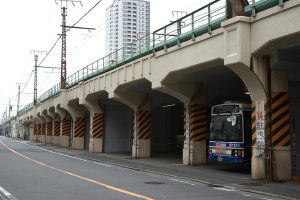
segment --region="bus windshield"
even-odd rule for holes
[[[235,142],[241,142],[243,141],[242,130],[242,115],[216,115],[212,117],[210,129],[210,140],[213,141]]]

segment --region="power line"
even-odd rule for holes
[[[57,39],[52,46],[49,51],[48,50],[45,56],[39,64],[38,66],[40,66],[46,59],[53,50],[61,38],[61,34]],[[100,0],[91,8],[78,20],[74,23],[72,27],[76,25],[85,17],[97,6],[103,1],[101,0]],[[35,70],[32,70],[30,75],[27,81],[21,91],[21,93],[23,93],[27,86],[31,78],[34,71]],[[68,31],[72,28],[68,28],[67,31]],[[14,101],[17,99],[17,94],[16,97]]]
[[[32,70],[30,75],[26,83],[21,92],[22,94],[23,92],[27,86],[29,82],[34,71],[35,70]]]
[[[99,0],[92,8],[87,11],[87,13],[86,13],[77,21],[72,25],[72,27],[79,23],[82,19],[88,15],[96,6],[102,2],[102,0]],[[43,59],[40,63],[39,65],[41,65],[49,55],[52,51],[58,42],[61,38],[61,35],[60,35],[57,40],[56,40],[54,44]],[[68,32],[71,28],[68,28],[70,29],[67,29]]]
[[[88,12],[83,15],[78,21],[73,24],[74,27],[76,24],[77,24],[87,15],[100,3],[103,1],[101,0],[100,0],[89,10],[88,11]],[[68,30],[70,30],[69,28]]]
[[[54,44],[47,53],[43,59],[39,64],[38,66],[41,65],[51,52],[54,48],[60,39],[61,37],[61,35],[60,35]]]

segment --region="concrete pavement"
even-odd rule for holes
[[[265,195],[271,197],[282,199],[300,199],[300,182],[289,181],[281,182],[270,182],[263,180],[252,180],[250,176],[249,170],[247,167],[221,166],[214,164],[210,164],[203,166],[185,166],[181,164],[181,157],[174,155],[155,155],[151,158],[143,159],[132,159],[130,154],[102,153],[92,153],[82,150],[71,150],[66,148],[34,142],[28,141],[18,141],[20,142],[40,148],[81,158],[123,167],[133,170],[147,172],[160,175],[188,180],[206,184],[212,187],[222,187],[252,193]]]

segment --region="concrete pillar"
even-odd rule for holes
[[[258,97],[261,95],[256,95],[254,90],[249,90],[252,100],[252,146],[251,169],[251,173],[252,179],[264,179],[270,177],[270,162],[269,158],[270,138],[270,125],[269,112],[270,102],[269,98],[270,94],[270,60],[269,56],[254,56],[253,59],[253,65],[252,67],[255,74],[259,80],[263,87],[265,91],[267,97]],[[248,86],[251,87],[251,83],[248,83]],[[258,80],[252,81],[253,83],[258,81]]]
[[[34,141],[34,136],[35,138],[34,133],[34,126],[31,122],[30,124],[29,122],[28,127],[29,131],[28,129],[29,133],[28,132],[29,136],[29,140],[31,141]]]
[[[32,125],[33,127],[33,132],[32,141],[37,141],[38,128],[38,124],[35,122],[34,121]]]
[[[53,138],[53,122],[51,121],[49,122],[47,122],[46,125],[46,143],[48,144],[52,144],[53,140],[52,142]]]
[[[66,99],[65,98],[65,102],[56,106],[56,109],[59,110],[69,113],[64,118],[60,117],[64,120],[62,121],[61,134],[62,139],[61,137],[62,146],[67,147],[69,147],[73,149],[84,149],[84,123],[85,125],[84,116],[84,112],[76,102],[69,103],[65,103],[69,101]],[[62,94],[66,98],[66,91],[63,91]]]
[[[253,179],[262,179],[266,178],[266,162],[268,162],[269,161],[265,159],[266,155],[266,137],[268,132],[267,127],[267,118],[266,120],[267,109],[266,104],[267,106],[267,102],[266,100],[263,100],[259,101],[253,101],[252,106],[252,147],[251,168],[251,175]]]
[[[79,105],[81,105],[85,107],[89,112],[90,118],[90,129],[89,137],[90,135],[89,142],[89,152],[103,152],[103,138],[104,134],[103,111],[99,104],[101,102],[100,101],[95,95],[94,98],[89,98],[88,100],[85,98],[79,98]],[[85,97],[85,95],[82,96]]]
[[[37,142],[41,142],[41,124],[39,121],[37,124],[37,139],[36,137],[37,141],[36,139]]]
[[[134,133],[133,135],[134,137],[132,149],[132,157],[135,158],[143,158],[150,157],[150,149],[151,143],[150,139],[151,131],[151,121],[150,110],[150,106],[145,106],[143,107],[138,109],[134,112],[133,129]]]
[[[46,130],[46,122],[42,122],[44,123],[41,123],[41,141],[39,142],[43,143],[46,143],[46,133],[47,135]]]
[[[61,131],[60,136],[61,134],[60,141],[60,145],[64,147],[69,147],[70,145],[70,137],[72,125],[72,119],[69,117],[67,116],[61,121],[61,125],[60,129]]]
[[[290,145],[291,141],[290,124],[289,98],[288,93],[288,74],[284,72],[280,72],[273,70],[271,74],[271,88],[272,92],[271,107],[271,127],[272,157],[272,175],[274,180],[287,180],[291,179],[291,150]]]
[[[53,144],[56,145],[60,145],[61,131],[61,121],[57,120],[53,120]]]
[[[73,141],[72,148],[75,149],[81,150],[84,149],[84,126],[85,118],[83,117],[79,117],[79,116],[74,119],[76,120],[72,122],[73,124]]]
[[[103,145],[104,127],[104,120],[103,113],[94,113],[94,114],[91,118],[90,123],[91,121],[91,128],[89,148],[89,152],[103,152]]]
[[[183,164],[188,165],[200,165],[206,163],[206,140],[208,132],[209,121],[208,120],[208,111],[206,105],[200,104],[195,103],[190,105],[185,105],[184,124],[185,122],[185,137],[183,153]]]

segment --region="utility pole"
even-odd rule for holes
[[[66,89],[67,84],[66,83],[67,74],[66,63],[66,26],[67,6],[69,1],[70,2],[74,5],[75,2],[77,2],[81,3],[81,1],[71,0],[58,0],[61,1],[61,7],[62,25],[61,24],[62,29],[61,40],[62,40],[61,57],[61,81],[60,85],[61,89]],[[63,2],[65,2],[65,5],[63,5]]]
[[[8,115],[8,119],[10,117],[12,108],[11,104],[11,100],[9,100],[9,106]]]
[[[35,54],[34,55],[34,59],[35,63],[34,68],[34,91],[33,95],[34,93],[33,105],[35,106],[37,103],[37,68],[44,68],[55,69],[59,69],[59,67],[51,67],[43,66],[39,66],[38,63],[39,54],[47,53],[47,51],[41,51],[35,50],[31,50],[31,53]]]
[[[17,105],[17,113],[18,115],[20,104],[20,91],[21,85],[18,85],[18,92]]]
[[[62,36],[61,34],[62,42],[61,59],[61,89],[66,89],[66,15],[67,17],[66,9],[67,9],[66,7],[62,7],[62,14],[61,12],[62,18]]]
[[[60,1],[61,3],[61,9],[62,23],[61,28],[62,26],[62,31],[61,38],[62,42],[61,57],[61,81],[60,85],[61,89],[66,89],[67,85],[66,79],[67,77],[67,69],[66,46],[66,36],[67,28],[73,28],[82,29],[95,30],[92,28],[78,27],[72,26],[68,26],[66,25],[67,7],[69,2],[71,2],[74,6],[76,2],[77,3],[80,3],[82,7],[82,5],[81,1],[77,0],[55,0],[55,1],[57,5],[57,1]],[[65,3],[63,6],[63,2]]]
[[[18,114],[20,106],[20,99],[21,89],[21,85],[25,83],[17,83],[18,87],[17,103],[17,114]]]
[[[46,53],[46,51],[31,50],[31,53],[35,54],[34,55],[34,63],[35,61],[34,70],[34,92],[33,105],[35,106],[37,103],[37,74],[38,60],[39,54]]]
[[[34,59],[35,63],[34,68],[34,96],[33,105],[35,106],[37,103],[37,67],[38,63],[37,65],[38,59],[38,55],[34,55]]]

